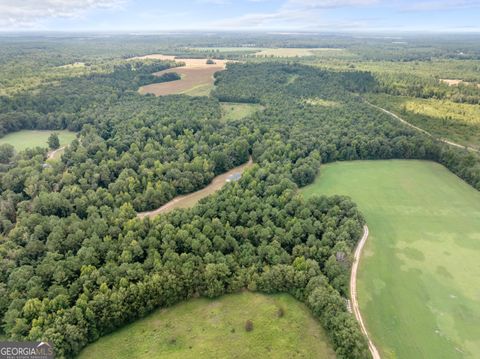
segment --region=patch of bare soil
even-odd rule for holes
[[[213,60],[215,64],[207,64],[207,59],[183,59],[173,56],[157,54],[153,54],[134,58],[132,59],[153,59],[173,61],[184,64],[182,66],[158,72],[153,75],[159,76],[165,73],[174,72],[178,73],[182,78],[179,80],[161,83],[152,84],[140,87],[138,91],[142,94],[146,94],[149,93],[158,96],[174,94],[179,94],[198,86],[212,84],[214,80],[213,76],[215,72],[221,71],[225,69],[227,61],[225,60]]]
[[[460,84],[471,85],[475,85],[480,88],[480,84],[476,84],[471,82],[464,81],[459,79],[440,79],[440,82],[448,84],[450,86],[457,86]]]

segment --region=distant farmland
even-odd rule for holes
[[[160,83],[156,83],[140,87],[139,92],[142,94],[153,94],[157,96],[176,94],[184,94],[196,96],[208,95],[213,86],[213,77],[214,73],[225,69],[226,64],[226,60],[214,60],[215,64],[207,64],[207,59],[178,59],[173,56],[159,55],[149,55],[136,58],[137,59],[149,59],[172,60],[186,64],[183,66],[162,71],[155,74],[159,76],[166,73],[176,72],[182,77],[180,80]]]
[[[323,52],[327,51],[332,52],[343,51],[343,49],[335,48],[267,48],[255,54],[257,56],[263,56],[270,57],[268,56],[277,57],[297,57],[315,56],[317,52]]]
[[[205,52],[209,51],[223,53],[221,52],[229,53],[242,52],[249,53],[254,56],[264,57],[299,57],[314,56],[321,53],[330,52],[339,52],[344,51],[344,49],[338,48],[273,48],[251,47],[204,47],[200,48],[193,48],[191,49]]]

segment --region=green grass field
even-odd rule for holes
[[[167,358],[171,359],[198,358],[311,358],[322,359],[335,358],[335,355],[327,341],[323,330],[304,305],[288,295],[266,295],[248,292],[227,295],[215,300],[203,299],[194,299],[169,308],[158,310],[146,317],[122,328],[90,345],[80,353],[79,358],[83,359],[98,358],[113,358],[117,359],[128,358]],[[244,328],[247,320],[253,321],[253,331],[247,333]],[[278,318],[277,312],[279,308],[284,308],[284,317]]]
[[[360,265],[358,279],[358,294],[360,306],[369,331],[380,350],[383,358],[480,358],[480,289],[479,285],[480,269],[480,193],[454,175],[441,165],[432,162],[392,160],[388,161],[361,161],[337,163],[322,166],[321,173],[314,184],[304,188],[303,192],[306,197],[316,194],[342,194],[351,196],[364,215],[370,230],[370,237],[366,245]]]
[[[226,121],[239,120],[249,116],[258,111],[263,109],[262,105],[257,104],[241,103],[228,103],[224,102],[226,103],[221,103],[222,115],[222,119]]]
[[[7,143],[13,145],[17,151],[21,151],[27,148],[31,148],[38,147],[47,148],[48,146],[47,142],[48,138],[52,132],[56,132],[59,134],[60,144],[62,146],[67,145],[75,139],[76,133],[74,132],[63,130],[59,131],[39,130],[24,130],[16,132],[10,133],[0,139],[0,144],[4,144]]]

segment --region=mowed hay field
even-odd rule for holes
[[[206,64],[207,59],[178,59],[173,56],[159,55],[146,55],[148,56],[138,57],[134,59],[154,59],[182,62],[186,65],[162,71],[154,74],[159,76],[165,73],[175,72],[182,76],[180,80],[151,84],[139,88],[140,94],[153,94],[157,96],[176,94],[184,94],[194,96],[208,96],[213,86],[214,79],[213,77],[214,73],[225,69],[227,60],[214,60],[215,64]]]
[[[47,141],[51,133],[55,132],[58,133],[60,141],[60,146],[65,146],[72,142],[76,138],[76,133],[71,131],[63,130],[56,131],[42,130],[23,130],[11,133],[10,133],[0,139],[0,145],[6,143],[10,144],[14,146],[16,151],[21,151],[27,148],[33,148],[37,147],[46,148],[48,147]]]
[[[147,317],[137,321],[93,343],[80,353],[79,358],[84,359],[96,358],[137,359],[167,358],[171,359],[208,358],[307,358],[325,359],[335,358],[335,354],[328,343],[323,330],[304,305],[287,294],[267,295],[247,292],[236,294],[230,294],[214,300],[204,299],[194,299],[169,308],[157,310]],[[245,324],[247,320],[253,321],[253,330],[246,333]],[[284,310],[284,316],[279,318],[277,314],[280,307]]]
[[[320,174],[315,183],[302,189],[306,198],[315,194],[341,194],[351,196],[365,216],[370,232],[360,264],[357,287],[360,308],[369,331],[383,358],[480,358],[480,193],[461,180],[442,166],[433,162],[421,161],[392,160],[388,161],[361,161],[336,163],[322,166]]]

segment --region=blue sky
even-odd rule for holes
[[[480,32],[480,0],[422,0],[416,1],[402,0],[231,0],[101,0],[0,0],[0,30],[16,30],[93,31],[147,31],[198,30],[271,30],[300,31],[341,31],[356,32],[385,31]]]

